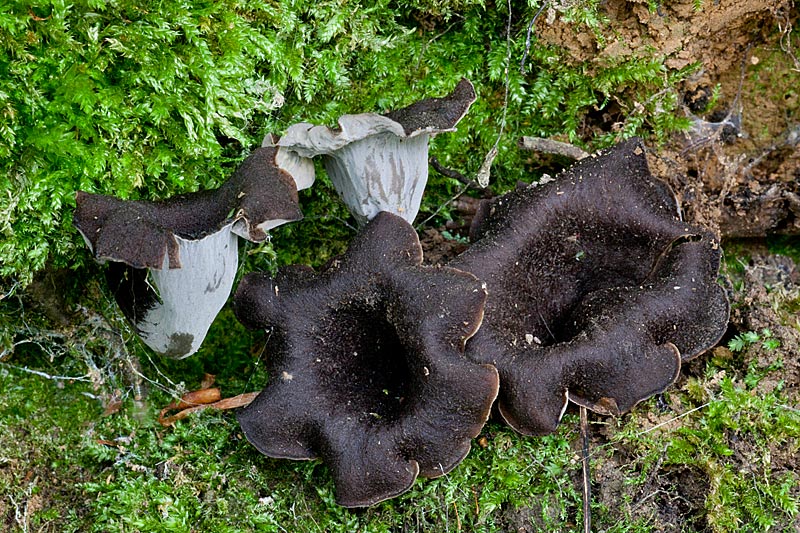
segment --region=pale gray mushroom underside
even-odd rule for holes
[[[298,203],[297,189],[310,187],[314,179],[313,164],[310,160],[274,147],[262,147],[254,151],[219,189],[181,195],[160,202],[128,201],[109,196],[80,192],[76,193],[76,210],[73,221],[98,261],[112,263],[107,272],[116,300],[144,343],[156,352],[177,358],[187,357],[198,350],[213,321],[226,302],[234,283],[238,265],[238,236],[254,242],[263,242],[272,227],[303,218]]]
[[[176,236],[182,264],[182,268],[169,268],[169,258],[165,256],[163,269],[150,271],[151,280],[158,292],[161,302],[147,310],[136,324],[136,329],[144,343],[156,352],[182,358],[191,355],[198,350],[214,319],[224,305],[231,291],[238,266],[238,247],[237,236],[232,232],[230,223],[220,230],[199,240],[188,240]]]
[[[415,131],[408,137],[399,123],[381,115],[370,113],[366,114],[342,116],[339,121],[340,129],[336,131],[324,126],[314,126],[307,123],[293,124],[278,144],[305,157],[323,156],[325,168],[335,188],[353,216],[362,225],[382,211],[390,212],[412,223],[417,214],[428,176],[428,143],[431,133],[424,130]]]
[[[442,98],[429,98],[390,114],[394,119],[384,115],[369,113],[341,116],[336,129],[304,123],[292,125],[284,137],[277,141],[278,146],[305,158],[322,156],[326,170],[335,188],[355,219],[363,225],[382,211],[390,212],[412,223],[417,215],[428,176],[428,142],[431,136],[439,133],[455,131],[455,126],[463,117],[475,99],[474,88],[468,80],[462,80],[450,95]]]

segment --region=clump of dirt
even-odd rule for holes
[[[67,300],[67,295],[75,293],[68,288],[75,283],[74,273],[66,269],[47,268],[39,273],[27,287],[24,294],[35,309],[42,311],[49,321],[53,324],[63,328],[70,326],[73,320],[70,304]]]
[[[616,37],[601,43],[597,38],[577,25],[556,16],[557,11],[567,9],[572,2],[563,1],[553,2],[547,17],[537,25],[538,36],[544,41],[566,47],[577,61],[601,61],[605,59],[630,56],[651,56],[654,50],[667,57],[666,64],[669,68],[679,69],[701,61],[703,70],[713,76],[739,63],[732,51],[741,50],[753,42],[762,40],[764,31],[773,26],[773,21],[787,17],[792,4],[791,0],[776,1],[764,0],[723,0],[703,3],[699,6],[692,0],[654,3],[646,0],[611,0],[605,3],[605,13],[614,32],[602,32]]]
[[[468,245],[468,238],[473,219],[481,203],[481,199],[463,196],[452,202],[451,208],[455,219],[447,221],[445,226],[437,228],[427,228],[422,231],[420,238],[423,251],[423,260],[425,265],[444,265],[452,259],[467,249]],[[490,195],[489,191],[483,192]]]
[[[613,509],[616,516],[628,516],[632,520],[641,520],[649,523],[653,531],[707,531],[705,504],[709,483],[708,475],[698,468],[685,465],[662,466],[660,462],[652,468],[643,483],[630,483],[632,469],[636,467],[632,457],[628,457],[624,448],[619,448],[610,456],[594,462],[592,476],[593,500],[608,509]],[[592,448],[596,449],[603,444],[602,428],[592,438]]]
[[[799,17],[792,1],[740,0],[656,2],[645,0],[610,0],[603,5],[608,27],[600,33],[615,36],[603,39],[580,25],[556,15],[572,3],[564,0],[551,3],[549,16],[540,18],[536,28],[538,39],[566,48],[575,62],[600,66],[628,57],[664,57],[667,68],[678,69],[698,64],[697,70],[678,88],[685,112],[694,125],[686,135],[650,158],[654,171],[672,184],[683,206],[687,220],[707,225],[728,237],[760,237],[770,233],[800,234],[800,61],[795,50],[800,46],[798,31],[792,31]],[[598,113],[599,121],[609,113]]]
[[[784,388],[784,394],[796,404],[800,404],[800,317],[797,313],[797,307],[800,303],[800,273],[792,258],[778,255],[754,255],[744,269],[740,282],[741,287],[736,297],[737,304],[732,311],[731,324],[739,330],[759,332],[765,338],[765,330],[769,331],[771,337],[780,343],[779,348],[771,349],[756,345],[747,350],[745,364],[755,363],[758,368],[770,369],[758,384],[756,389],[761,393],[768,393],[780,386]],[[781,364],[775,364],[778,351],[781,356]]]
[[[543,498],[542,502],[537,502],[530,506],[515,507],[509,504],[503,505],[499,514],[498,525],[505,531],[511,533],[536,533],[548,530],[548,524],[543,517],[553,522],[559,520],[554,510],[559,508],[557,502],[553,501],[555,497],[551,496]]]
[[[456,240],[446,237],[448,229],[444,228],[428,228],[423,231],[420,240],[422,247],[424,264],[429,265],[444,265],[462,252],[468,247],[464,240]]]

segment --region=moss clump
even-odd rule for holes
[[[566,50],[532,41],[524,75],[518,67],[526,48],[526,25],[538,7],[516,8],[509,18],[505,5],[485,6],[478,1],[390,2],[282,1],[255,5],[229,1],[143,2],[123,0],[68,3],[19,1],[0,8],[0,186],[7,193],[0,196],[0,275],[28,282],[48,261],[74,269],[88,257],[70,222],[75,190],[110,193],[126,198],[159,199],[178,193],[217,186],[266,132],[279,132],[300,119],[329,124],[345,112],[385,111],[424,97],[446,94],[463,75],[475,82],[481,97],[457,133],[436,138],[432,152],[445,164],[473,176],[500,135],[493,179],[501,190],[527,174],[525,155],[515,147],[519,135],[562,136],[573,142],[604,145],[617,138],[653,130],[658,137],[682,124],[674,118],[675,99],[647,97],[673,85],[686,72],[668,73],[661,59],[620,58],[590,65],[570,63]],[[621,129],[598,136],[585,126],[586,115],[614,106],[637,110],[626,118]],[[559,15],[598,32],[604,20],[595,1],[565,11]],[[453,193],[459,184],[452,179],[433,179],[425,208],[429,214]],[[341,236],[338,219],[312,216],[313,233]],[[316,212],[338,212],[333,195],[315,195]],[[276,258],[303,258],[304,253],[282,246]]]

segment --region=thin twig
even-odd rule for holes
[[[792,32],[793,28],[790,17],[784,13],[783,16],[783,21],[778,21],[778,28],[781,33],[780,42],[781,50],[791,58],[794,64],[793,70],[800,73],[800,61],[794,52],[792,44]]]
[[[446,177],[456,180],[465,185],[471,186],[476,186],[475,182],[456,170],[445,167],[439,162],[437,156],[430,156],[429,161],[430,165],[438,172]]]
[[[167,376],[166,376],[156,364],[151,357],[149,351],[145,350],[145,353],[149,363],[151,364],[158,374],[168,382],[170,386],[171,386],[177,391],[180,387],[175,383]]]
[[[140,371],[134,363],[132,359],[128,358],[124,361],[128,364],[129,369],[133,375],[144,380],[169,395],[174,399],[179,399],[180,395],[178,391],[168,388],[170,387],[165,386],[159,382],[149,378]],[[141,391],[137,390],[134,399],[139,401],[141,398]]]
[[[489,185],[491,167],[494,160],[498,154],[500,141],[504,134],[507,122],[508,104],[508,99],[510,87],[511,38],[512,12],[511,0],[507,0],[508,17],[506,31],[506,41],[507,53],[505,71],[505,81],[503,107],[500,129],[494,144],[491,149],[487,152],[483,162],[476,175],[476,181],[480,187],[485,188]]]
[[[419,70],[421,63],[426,52],[430,44],[447,34],[458,22],[453,22],[442,32],[436,35],[427,41],[423,46],[414,69],[415,71]],[[463,19],[459,14],[458,18]]]
[[[445,206],[451,203],[457,199],[464,194],[469,187],[469,185],[464,185],[456,194],[447,201],[442,204],[428,217],[418,224],[417,223],[416,229],[419,230],[425,226],[426,226],[428,222],[438,215]]]
[[[2,300],[11,297],[16,291],[20,286],[20,282],[14,282],[8,290],[0,295],[0,300]]]
[[[590,154],[578,147],[571,144],[544,138],[536,137],[523,136],[518,144],[521,149],[562,156],[575,160],[579,160],[590,156]]]
[[[637,438],[670,423],[680,419],[692,413],[702,409],[708,406],[712,402],[707,402],[699,406],[670,419],[656,425],[652,427],[637,434],[636,437]]]
[[[580,428],[582,445],[581,449],[583,482],[583,511],[584,533],[591,533],[591,475],[589,457],[589,437],[588,416],[586,407],[581,405],[579,409],[580,413]]]
[[[351,224],[346,220],[338,216],[333,216],[329,217],[341,223],[350,230],[355,233],[356,233],[360,230],[359,229]]]
[[[91,382],[90,374],[83,376],[67,376],[51,375],[39,370],[35,370],[6,363],[0,363],[1,364],[10,368],[35,375],[48,379],[56,381],[74,381]]]
[[[526,36],[525,47],[522,59],[520,65],[520,73],[524,75],[525,73],[525,63],[527,59],[530,49],[531,43],[532,31],[536,21],[539,17],[545,8],[549,4],[549,0],[546,0],[540,7],[535,14],[531,20],[528,26]]]

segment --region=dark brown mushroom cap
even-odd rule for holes
[[[238,264],[238,235],[253,241],[265,240],[267,230],[282,223],[303,218],[299,209],[296,181],[307,187],[313,180],[313,165],[276,147],[263,147],[255,150],[241,165],[230,179],[217,190],[200,192],[174,197],[162,202],[126,201],[109,196],[78,192],[74,222],[97,259],[114,263],[107,271],[108,280],[116,300],[142,340],[155,351],[174,357],[186,357],[198,350],[210,326],[230,295]]]
[[[405,108],[386,113],[384,116],[400,124],[407,136],[411,136],[415,131],[428,131],[437,132],[452,131],[457,123],[464,117],[477,97],[474,87],[470,81],[463,78],[449,95],[439,98],[429,98],[416,102]]]
[[[711,233],[679,221],[676,203],[667,186],[650,175],[640,141],[628,140],[603,154],[583,160],[549,184],[523,187],[484,206],[474,232],[477,242],[449,265],[471,272],[486,282],[489,294],[483,326],[467,345],[468,358],[497,366],[501,379],[498,411],[512,427],[525,434],[544,434],[555,430],[569,399],[601,413],[619,414],[670,385],[677,376],[681,360],[695,356],[715,344],[726,330],[729,304],[716,280],[720,257],[718,243]]]
[[[472,363],[464,357],[464,343],[480,327],[486,294],[482,285],[473,275],[447,267],[423,267],[421,245],[412,227],[400,217],[381,212],[357,235],[346,253],[317,274],[304,268],[282,269],[274,280],[262,274],[245,275],[234,296],[235,315],[247,326],[269,330],[267,365],[271,380],[255,401],[238,414],[246,438],[261,452],[275,458],[304,459],[323,458],[334,475],[338,503],[348,507],[367,506],[405,492],[419,475],[434,477],[448,472],[463,459],[487,418],[498,389],[497,371],[491,366]]]
[[[123,262],[135,268],[163,269],[167,257],[169,268],[181,268],[176,236],[189,240],[198,240],[219,230],[226,225],[243,226],[236,233],[255,242],[267,238],[263,228],[273,221],[292,221],[302,219],[296,187],[292,176],[277,166],[275,160],[278,147],[262,147],[257,149],[242,163],[233,176],[217,190],[192,193],[178,196],[159,202],[121,200],[110,196],[78,191],[76,195],[77,206],[73,222],[82,234],[98,259]]]

